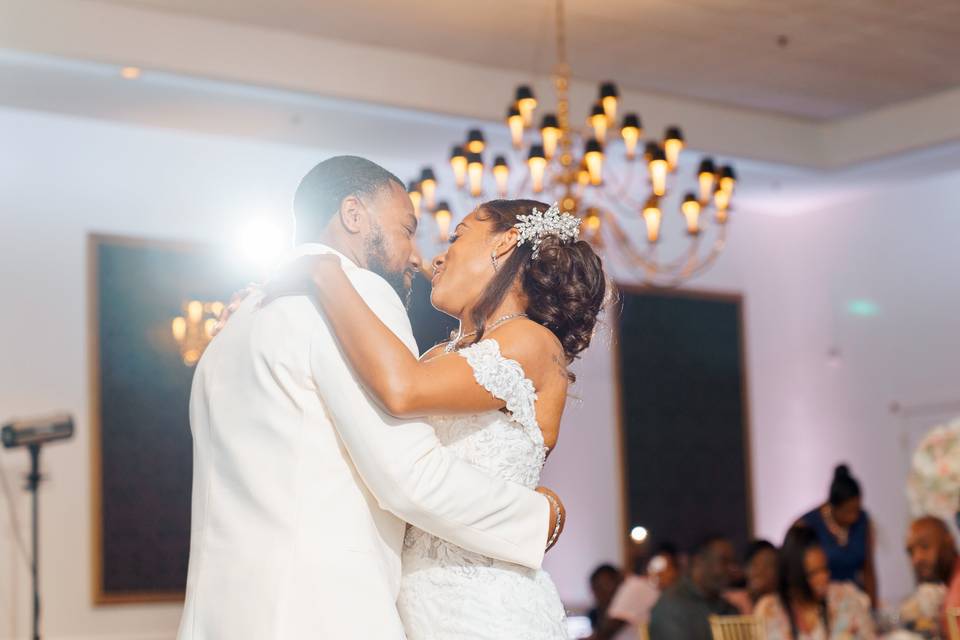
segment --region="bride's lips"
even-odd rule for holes
[[[433,277],[431,279],[431,286],[435,286],[439,279],[442,274],[442,270],[437,269],[439,270],[435,270]]]

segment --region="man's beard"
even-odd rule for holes
[[[406,285],[406,275],[408,270],[405,265],[404,269],[397,271],[391,269],[387,266],[389,262],[387,248],[382,229],[379,225],[375,224],[365,243],[365,251],[368,269],[384,278],[397,293],[403,302],[405,308],[409,310],[411,301],[412,289]]]

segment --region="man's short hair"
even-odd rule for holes
[[[296,221],[298,242],[302,242],[317,239],[338,210],[344,198],[351,195],[371,195],[394,182],[403,189],[403,183],[397,176],[371,161],[357,156],[336,156],[321,162],[308,172],[299,184],[294,199],[294,210]]]
[[[620,572],[617,568],[610,564],[601,564],[593,570],[590,576],[590,583],[592,584],[597,578],[605,573],[616,576],[620,576]]]
[[[718,533],[711,533],[700,538],[690,549],[690,558],[702,558],[710,551],[714,544],[722,542],[731,542],[728,536]]]

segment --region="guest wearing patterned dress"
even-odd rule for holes
[[[815,532],[806,526],[794,525],[787,534],[779,555],[779,587],[777,593],[764,596],[757,604],[754,614],[766,622],[768,640],[874,640],[876,635],[867,597],[851,582],[831,582],[826,555]]]
[[[803,516],[800,521],[816,532],[822,547],[827,556],[831,580],[837,582],[851,581],[868,594],[874,607],[877,602],[877,582],[874,563],[874,547],[872,525],[869,515],[862,507],[862,495],[859,483],[852,475],[846,464],[836,466],[827,502]]]

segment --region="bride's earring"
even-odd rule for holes
[[[498,257],[494,251],[492,254],[491,252],[491,261],[494,271],[497,272],[499,267],[498,261]]]

